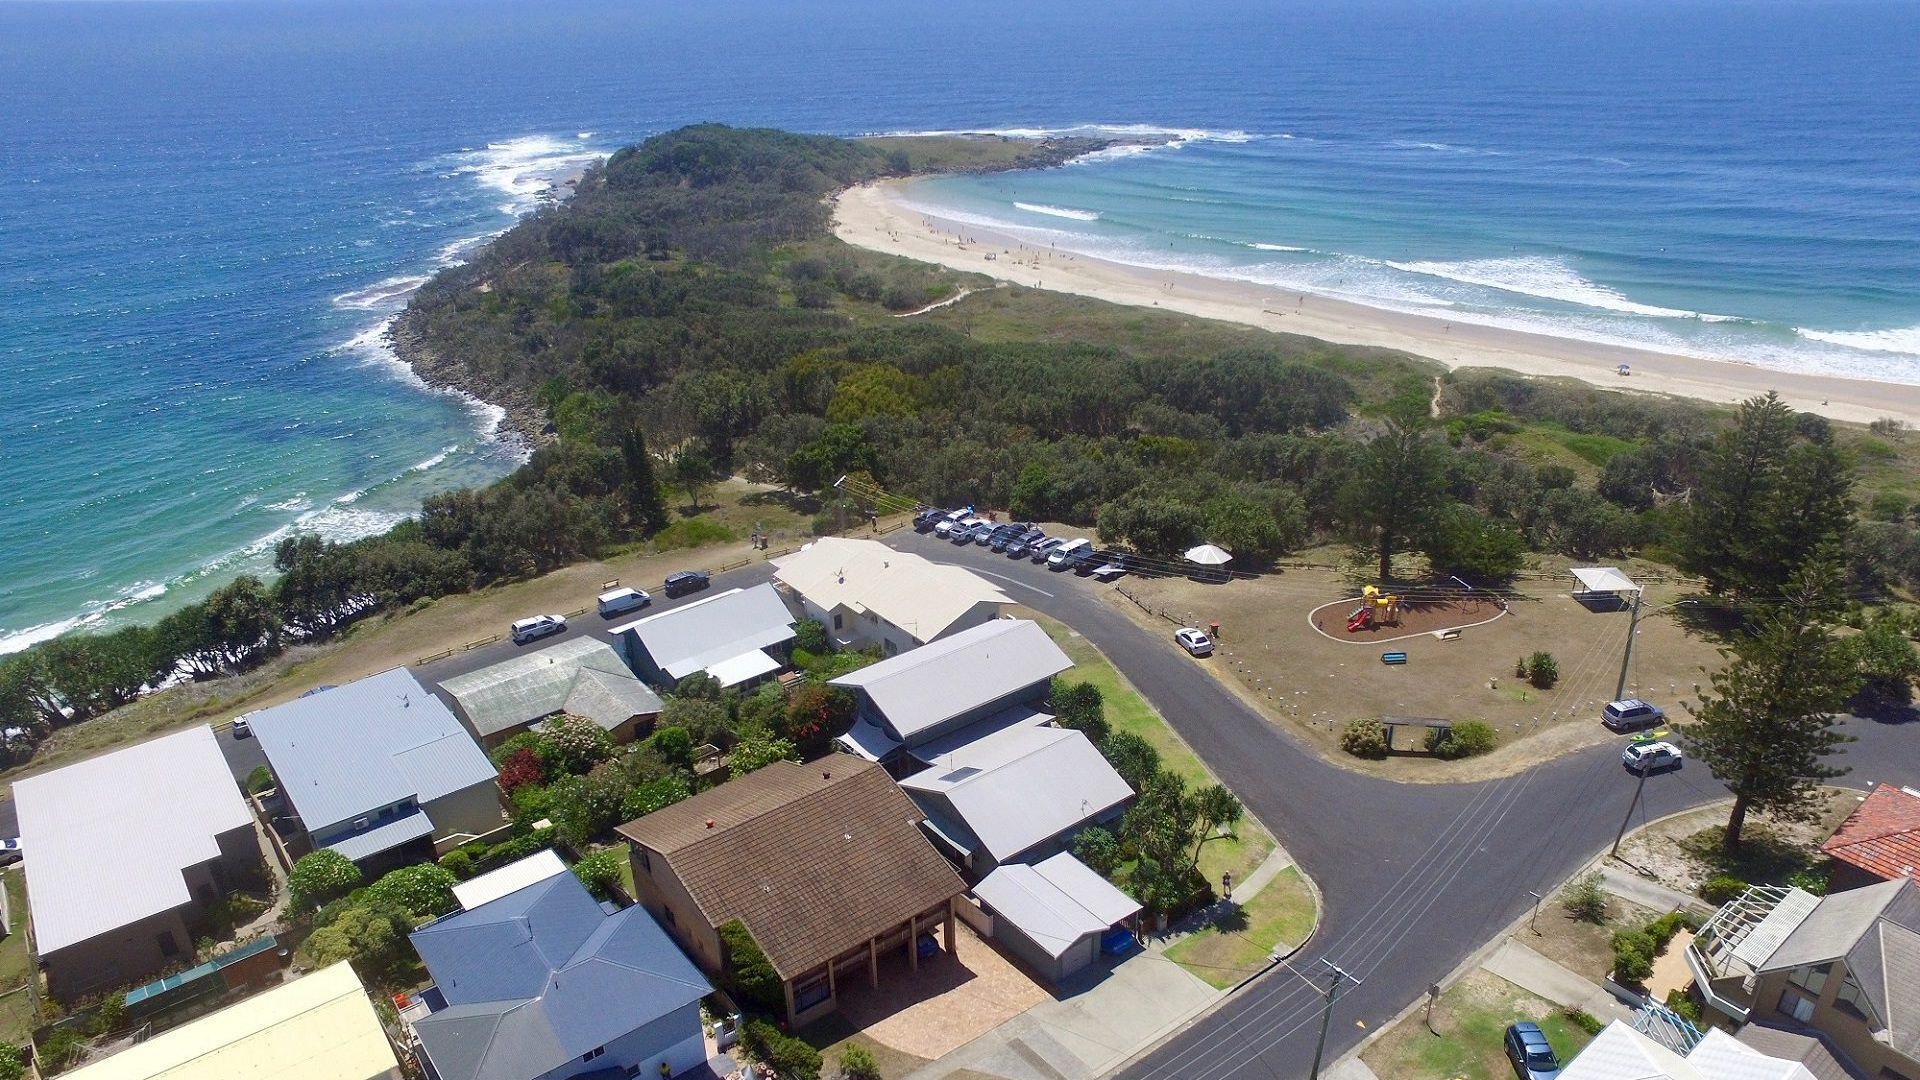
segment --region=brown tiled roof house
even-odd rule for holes
[[[910,964],[918,967],[916,940],[940,925],[948,951],[953,948],[953,903],[965,890],[963,881],[920,831],[923,815],[880,766],[841,754],[807,765],[780,761],[619,827],[630,842],[637,896],[703,967],[718,976],[724,967],[717,928],[736,918],[746,926],[784,983],[788,1021],[800,1025],[834,1010],[843,980],[862,974],[877,987],[881,953],[904,947]]]
[[[1837,862],[1832,888],[1837,891],[1898,878],[1916,878],[1916,870],[1920,870],[1920,792],[1884,783],[1878,786],[1823,844],[1823,851]]]

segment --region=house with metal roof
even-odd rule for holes
[[[1092,963],[1099,953],[1103,936],[1140,913],[1142,906],[1067,852],[1062,852],[1035,864],[1017,863],[1000,866],[974,886],[973,893],[993,919],[993,936],[1051,983],[1058,984]]]
[[[1811,1052],[1803,1046],[1791,1053],[1775,1041],[1757,1044],[1714,1027],[1683,1055],[1634,1029],[1626,1021],[1614,1020],[1560,1070],[1559,1080],[1843,1080],[1860,1075],[1822,1050],[1816,1041]]]
[[[99,1061],[64,1074],[70,1080],[236,1080],[240,1078],[282,1080],[401,1080],[403,1074],[393,1047],[367,993],[349,963],[342,962],[252,996],[230,1006],[144,1040]]]
[[[630,742],[643,726],[650,726],[663,707],[660,698],[639,679],[609,644],[594,637],[582,637],[523,654],[445,681],[440,684],[481,744],[489,749],[555,715],[583,716],[610,733],[617,742]]]
[[[920,813],[880,766],[837,754],[808,765],[779,761],[619,827],[629,841],[637,895],[702,968],[715,974],[725,969],[718,928],[736,920],[745,926],[782,981],[786,1019],[802,1025],[837,1009],[839,991],[851,978],[879,986],[880,955],[900,949],[917,970],[923,945],[933,949],[932,934],[939,929],[950,954],[954,946],[954,905],[966,886],[920,830]]]
[[[471,910],[489,902],[568,871],[568,867],[551,847],[455,884],[452,891],[462,910]]]
[[[999,865],[1045,857],[1063,849],[1083,826],[1117,818],[1135,793],[1082,732],[1046,726],[1013,726],[979,738],[939,756],[929,767],[898,782],[926,817],[927,829],[941,848],[973,877],[989,874]]]
[[[839,648],[879,647],[889,657],[1001,617],[1015,603],[1003,590],[964,568],[932,562],[914,553],[897,551],[875,540],[824,536],[775,562],[775,582],[797,615],[820,622]]]
[[[1920,879],[1920,790],[1882,783],[1864,799],[1823,845],[1822,851],[1836,862],[1831,889],[1840,891],[1880,881],[1899,879]]]
[[[410,938],[435,982],[421,997],[432,1011],[411,1021],[411,1030],[435,1080],[559,1080],[571,1077],[673,1077],[706,1063],[698,1003],[712,990],[708,982],[642,906],[608,912],[574,875],[561,872],[415,931]]]
[[[1072,667],[1072,662],[1036,623],[1029,620],[995,619],[831,680],[856,693],[859,703],[853,730],[838,740],[842,749],[867,759],[894,764],[906,756],[927,762],[925,748],[984,721],[994,721],[984,729],[1031,722],[1043,711],[1054,676]]]
[[[1920,884],[1901,878],[1816,898],[1798,889],[1757,886],[1722,907],[1698,932],[1685,957],[1707,1004],[1736,1021],[1754,1020],[1822,1036],[1840,1059],[1866,1076],[1920,1076]]]
[[[653,685],[669,690],[689,675],[705,671],[724,687],[746,686],[786,669],[790,658],[795,618],[770,582],[750,588],[737,588],[612,628],[612,639],[632,669]]]
[[[204,908],[259,877],[263,855],[252,818],[210,728],[202,725],[14,782],[13,790],[23,847],[31,852],[24,869],[34,944],[52,996],[67,1001],[136,981],[191,955]]]
[[[503,821],[495,770],[470,733],[439,698],[427,691],[406,668],[396,668],[257,712],[248,717],[290,816],[295,852],[325,848],[340,852],[370,872],[432,857],[470,839],[499,829]]]

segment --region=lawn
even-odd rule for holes
[[[1305,940],[1315,923],[1316,907],[1312,893],[1296,869],[1289,866],[1268,883],[1244,905],[1237,905],[1214,923],[1180,941],[1167,951],[1167,956],[1217,988],[1230,988],[1265,965],[1268,954],[1293,948]]]
[[[1218,780],[1183,740],[1088,640],[1060,622],[1042,616],[1035,618],[1076,665],[1059,676],[1067,681],[1092,683],[1102,691],[1106,718],[1113,730],[1138,734],[1158,751],[1164,766],[1187,781],[1190,786],[1211,785]],[[1231,872],[1235,880],[1244,880],[1273,850],[1274,840],[1264,827],[1250,818],[1242,818],[1235,835],[1211,840],[1202,846],[1199,870],[1209,882],[1218,882],[1223,872]]]
[[[4,872],[4,885],[9,910],[8,935],[0,944],[0,994],[26,985],[33,972],[27,939],[28,908],[23,873],[17,866]],[[30,995],[20,991],[0,999],[0,1041],[18,1045],[27,1042],[36,1023],[31,1011]]]
[[[1379,1076],[1402,1080],[1499,1080],[1514,1075],[1503,1050],[1504,1028],[1510,1023],[1524,1019],[1537,1022],[1564,1064],[1592,1038],[1545,1001],[1485,971],[1476,971],[1441,995],[1433,1009],[1431,1031],[1423,1008],[1415,1010],[1362,1054],[1362,1058]]]

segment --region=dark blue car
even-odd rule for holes
[[[1505,1050],[1519,1080],[1555,1080],[1560,1075],[1561,1067],[1556,1055],[1539,1026],[1532,1022],[1516,1022],[1507,1027],[1505,1033]]]

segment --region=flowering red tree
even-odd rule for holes
[[[518,788],[531,784],[540,784],[544,779],[544,770],[538,756],[530,749],[522,748],[515,751],[503,762],[499,775],[499,785],[509,796]]]

